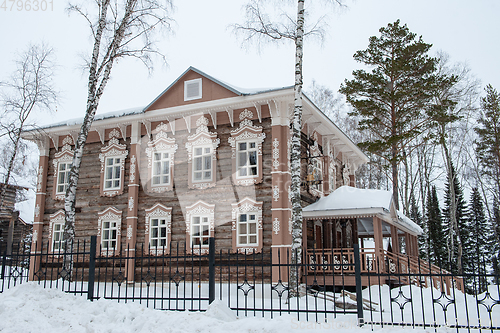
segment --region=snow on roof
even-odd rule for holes
[[[34,191],[30,190],[29,189],[27,194],[26,192],[26,196],[27,200],[15,203],[15,210],[19,211],[19,217],[25,222],[31,225],[34,221],[34,211],[35,207],[36,195]]]
[[[390,213],[393,198],[391,192],[383,190],[369,189],[360,189],[349,186],[342,186],[327,196],[320,199],[315,203],[303,208],[303,212],[314,212],[323,211],[331,213],[336,210],[341,210],[356,209],[365,211],[371,209],[383,209],[385,213]],[[424,233],[420,226],[404,215],[401,211],[397,211],[397,220],[395,222],[419,234]]]
[[[11,172],[9,179],[8,185],[23,187],[28,189],[33,188],[33,185],[27,177],[23,177],[13,172]],[[3,184],[6,177],[7,171],[4,167],[0,166],[0,183],[2,183]]]
[[[388,191],[369,189],[360,189],[349,186],[342,186],[329,195],[320,199],[316,202],[304,208],[303,211],[318,211],[325,210],[348,209],[382,208],[388,210],[389,210],[392,199],[392,193]]]
[[[124,116],[129,115],[142,113],[145,107],[136,107],[132,108],[99,114],[95,115],[94,121]],[[83,121],[83,117],[78,117],[80,118],[75,118],[51,124],[46,126],[42,126],[41,128],[49,128],[63,126],[69,126],[81,124]]]

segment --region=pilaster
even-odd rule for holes
[[[134,282],[134,275],[137,233],[138,211],[139,178],[139,171],[138,166],[140,150],[141,128],[141,124],[137,122],[132,124],[131,133],[130,162],[128,190],[128,204],[126,222],[126,232],[125,253],[128,258],[126,262],[127,282],[132,283]]]
[[[35,280],[36,274],[40,268],[42,246],[43,220],[45,208],[46,190],[49,155],[50,142],[48,137],[42,137],[37,143],[40,155],[37,176],[36,199],[34,216],[32,240],[31,251],[32,259],[30,260],[29,279],[30,281]]]

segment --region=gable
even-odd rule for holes
[[[197,103],[239,96],[239,93],[235,90],[214,79],[200,71],[193,68],[190,68],[182,75],[169,87],[152,102],[144,111],[148,111],[166,108]],[[196,84],[201,81],[201,98],[197,93]],[[188,90],[185,91],[185,82],[188,82]],[[187,99],[185,93],[189,94]]]

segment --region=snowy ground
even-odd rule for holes
[[[370,331],[371,327],[358,328],[352,316],[332,320],[326,323],[319,323],[299,321],[294,316],[286,315],[272,319],[248,317],[237,318],[233,312],[223,303],[215,300],[206,312],[170,311],[163,311],[145,308],[145,305],[134,303],[125,304],[110,300],[101,299],[93,302],[87,301],[85,297],[70,295],[56,289],[44,288],[35,283],[29,282],[4,291],[0,296],[0,332],[49,332],[53,333],[64,332],[185,332],[215,332],[219,333],[254,332],[309,332],[318,331],[323,332],[334,331],[338,333],[361,333]],[[375,328],[375,332],[412,333],[434,332],[434,329],[418,329],[387,327],[383,329]],[[436,332],[453,332],[456,331],[442,326]]]

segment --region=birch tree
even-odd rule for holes
[[[170,13],[172,9],[171,0],[94,0],[84,2],[85,5],[70,3],[67,11],[81,15],[88,24],[93,42],[92,53],[86,64],[88,71],[88,92],[84,119],[75,144],[74,154],[64,206],[66,223],[64,231],[65,249],[71,251],[75,235],[75,214],[76,192],[84,147],[101,98],[109,80],[113,66],[119,59],[130,57],[138,59],[150,70],[152,69],[152,55],[158,55],[164,59],[156,46],[154,38],[157,32],[170,29],[172,20]],[[72,255],[66,255],[64,262],[67,276],[71,277],[72,267]]]
[[[292,126],[291,151],[290,155],[291,163],[291,184],[292,222],[292,231],[291,262],[293,266],[301,263],[302,249],[302,211],[300,190],[301,180],[300,176],[301,158],[302,99],[303,77],[303,72],[302,68],[304,47],[304,38],[308,36],[323,36],[322,22],[321,18],[309,28],[305,23],[305,0],[297,0],[296,19],[284,12],[279,13],[279,18],[272,21],[263,9],[266,2],[262,0],[252,0],[246,6],[246,23],[233,25],[234,31],[245,34],[245,41],[267,42],[291,41],[295,44],[294,91],[294,106]],[[298,269],[291,269],[289,278],[290,296],[297,292],[299,277]],[[330,2],[343,5],[343,0],[330,0]],[[274,4],[278,6],[279,2]]]
[[[25,130],[36,127],[32,116],[36,113],[50,110],[55,104],[57,100],[57,94],[52,80],[54,73],[55,61],[52,49],[45,44],[33,44],[28,46],[25,52],[19,55],[15,63],[15,69],[9,80],[0,83],[1,90],[0,94],[3,108],[1,123],[1,136],[7,136],[8,143],[4,144],[5,174],[1,182],[8,184],[11,180],[16,167],[16,161],[26,157],[21,153],[26,150],[26,146],[21,139],[21,133]],[[3,210],[6,186],[3,186],[0,193],[0,210]],[[13,228],[12,219],[8,229]]]

